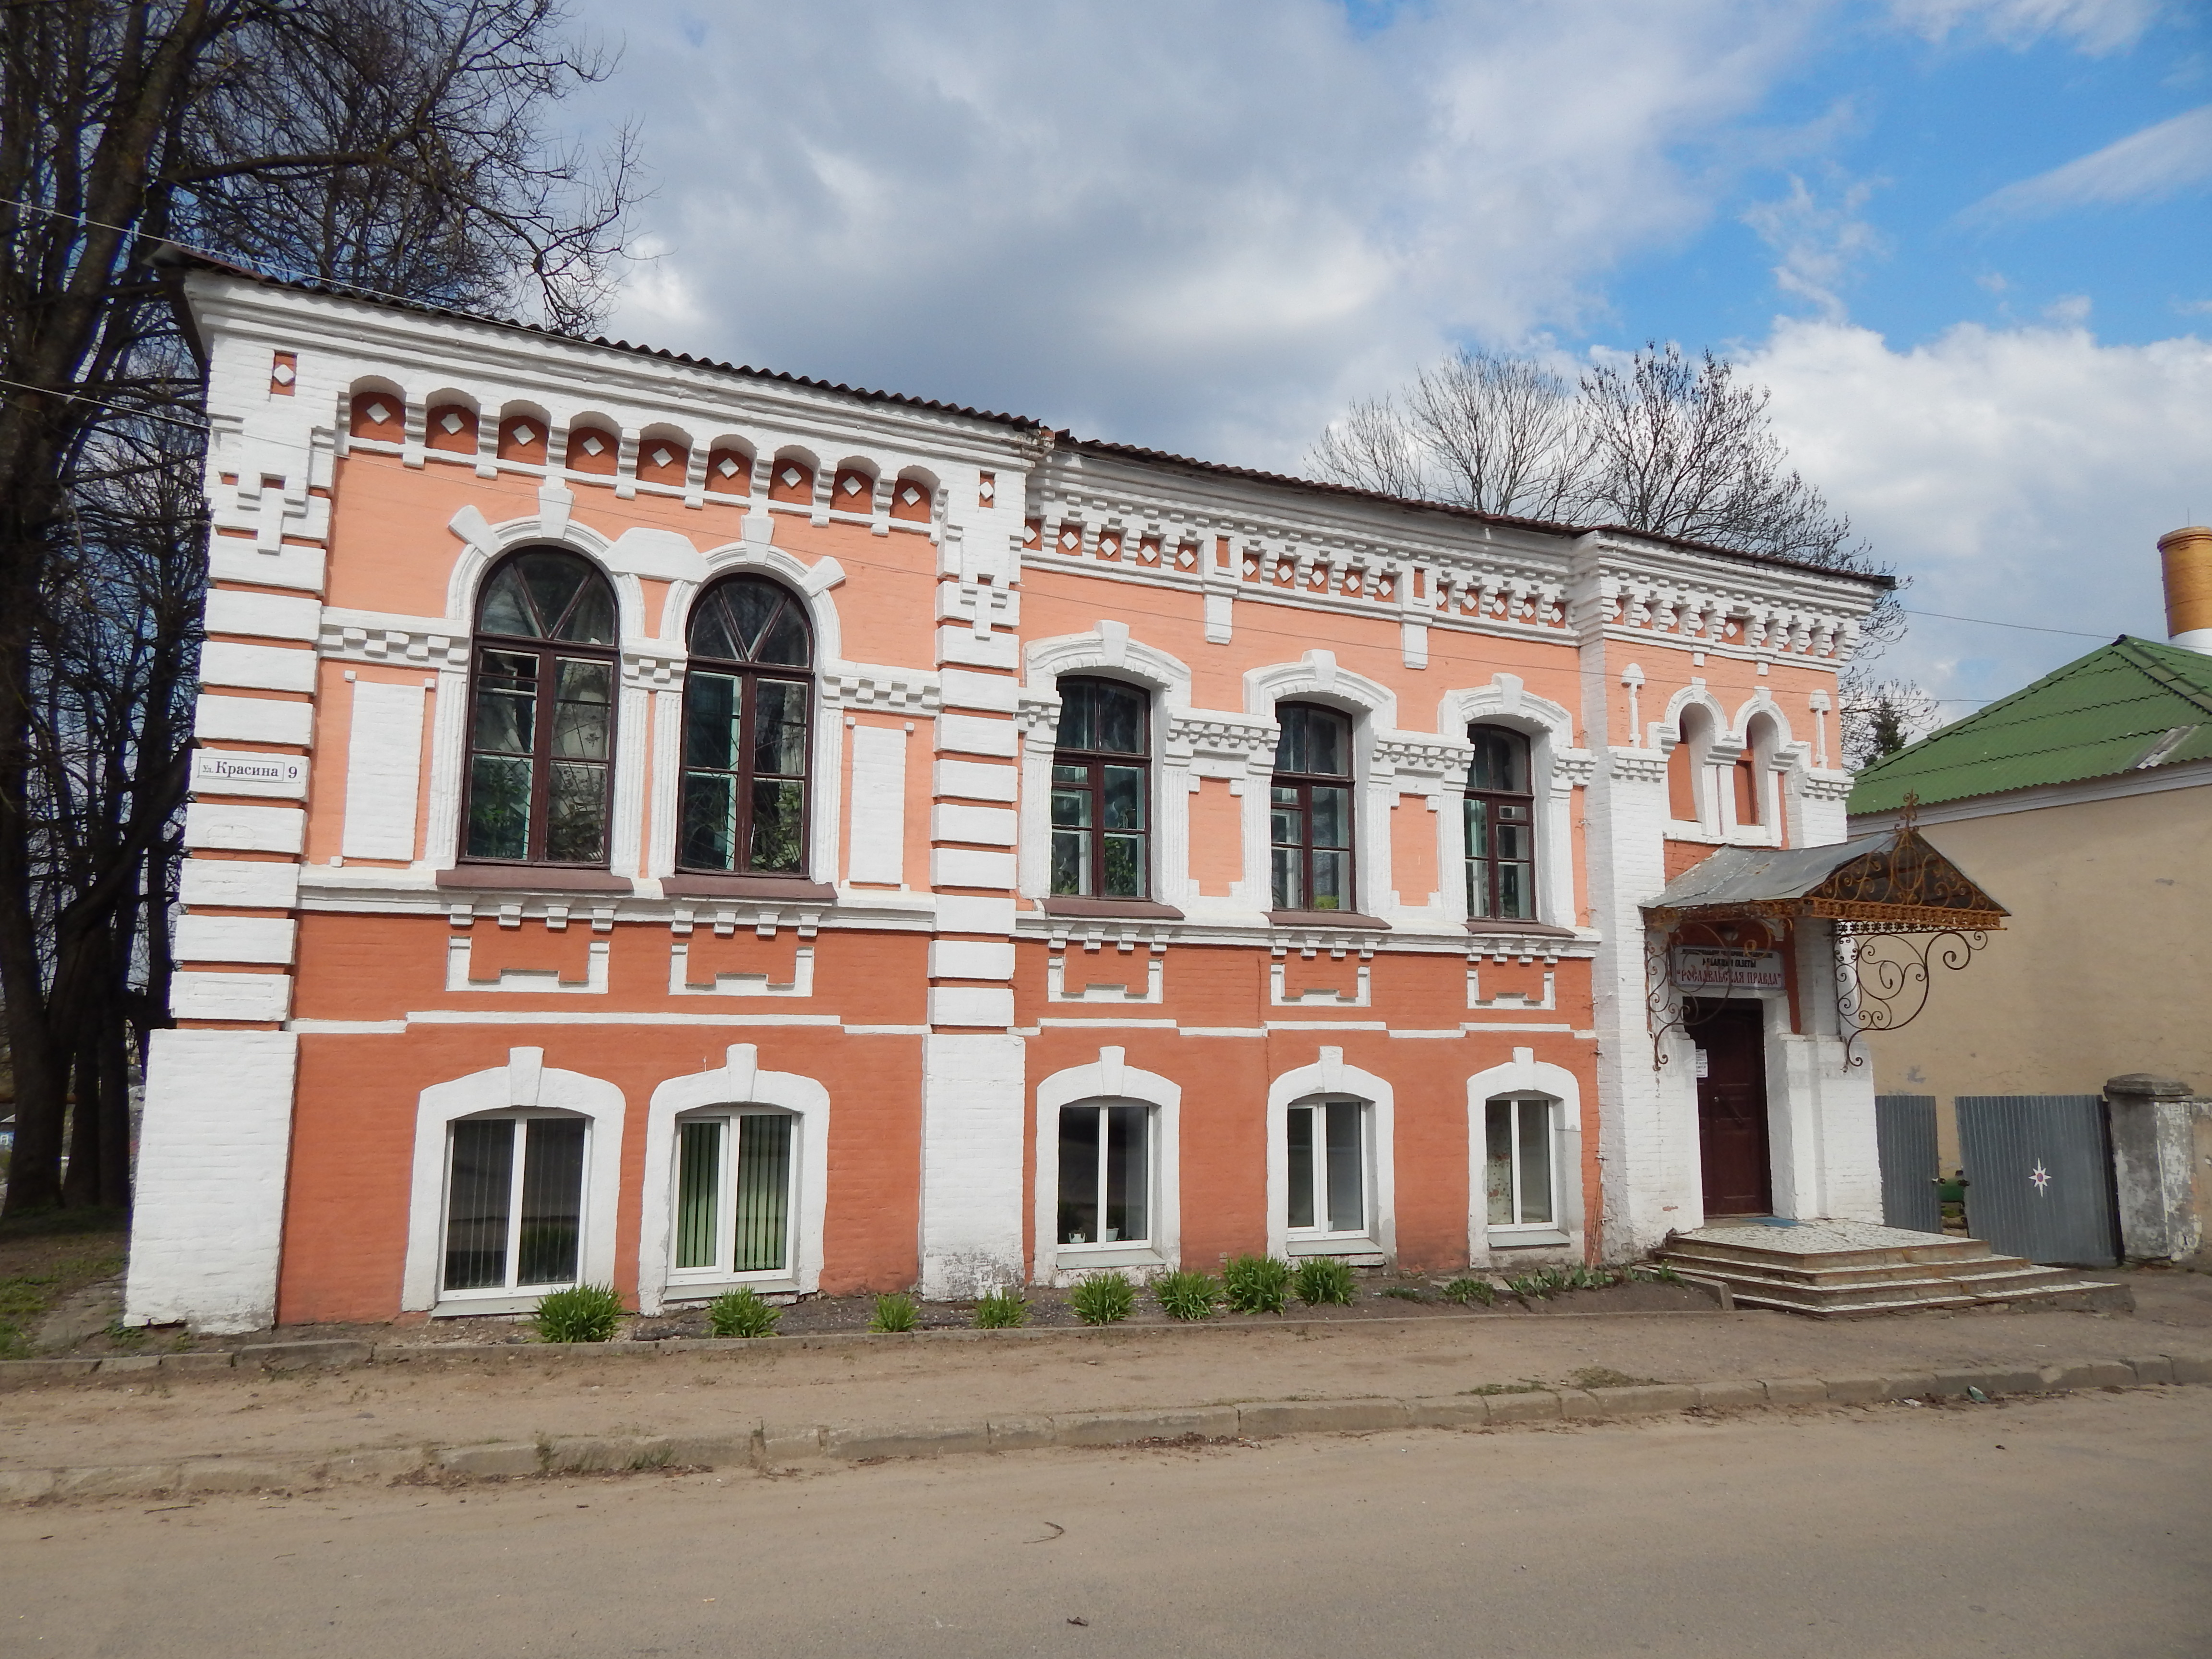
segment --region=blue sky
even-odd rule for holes
[[[2161,637],[2154,538],[2212,511],[2212,14],[2203,0],[1276,0],[1010,6],[999,0],[578,0],[580,21],[624,46],[623,69],[576,112],[589,125],[633,121],[659,190],[642,208],[614,331],[677,349],[1037,416],[1087,434],[1291,471],[1327,423],[1462,341],[1583,358],[1654,337],[1722,349],[1773,392],[1775,420],[1801,465],[1912,584],[1908,605],[2008,626],[1922,617],[1884,663],[1965,712],[2124,629]]]

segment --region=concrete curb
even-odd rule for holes
[[[508,1479],[669,1468],[777,1468],[1060,1447],[1093,1448],[1168,1443],[1249,1441],[1310,1433],[1368,1433],[1412,1427],[1474,1430],[1522,1424],[1632,1419],[1689,1411],[1820,1405],[1860,1405],[1914,1399],[2061,1394],[2110,1388],[2212,1384],[2212,1354],[2177,1354],[1926,1373],[1742,1380],[1578,1389],[1524,1389],[1429,1398],[1271,1401],[1163,1410],[1070,1413],[954,1423],[833,1425],[755,1423],[718,1435],[550,1438],[288,1458],[199,1457],[154,1464],[0,1469],[0,1502],[190,1496],[226,1492],[291,1491],[366,1481]]]

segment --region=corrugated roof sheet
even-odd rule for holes
[[[1896,810],[1910,792],[1926,805],[2128,773],[2137,769],[2212,759],[2212,656],[2153,641],[2124,636],[1922,740],[1860,774],[1849,802],[1850,813],[1864,814]]]
[[[1826,881],[1839,866],[1868,853],[1889,847],[1894,837],[1886,831],[1838,843],[1790,849],[1722,847],[1678,877],[1646,908],[1686,909],[1698,906],[1780,902],[1802,897]]]

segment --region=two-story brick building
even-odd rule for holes
[[[1652,1017],[1642,904],[1715,845],[1806,846],[1841,839],[1847,778],[1834,762],[1833,688],[1880,581],[1636,534],[1495,519],[1075,439],[1038,422],[191,268],[180,291],[210,373],[211,575],[174,1014],[151,1061],[126,1316],[213,1327],[519,1310],[554,1285],[610,1281],[647,1309],[749,1283],[772,1292],[1053,1281],[1097,1267],[1206,1267],[1245,1249],[1429,1267],[1627,1256],[1723,1207],[1869,1218],[1879,1213],[1869,1085],[1843,1061],[1826,926],[1784,929],[1738,1036],[1766,1100],[1717,1166],[1688,1039]]]

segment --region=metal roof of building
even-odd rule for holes
[[[1909,792],[1924,805],[2212,759],[2212,654],[2125,635],[1896,753],[1859,774],[1847,808],[1855,816],[1901,808]]]

